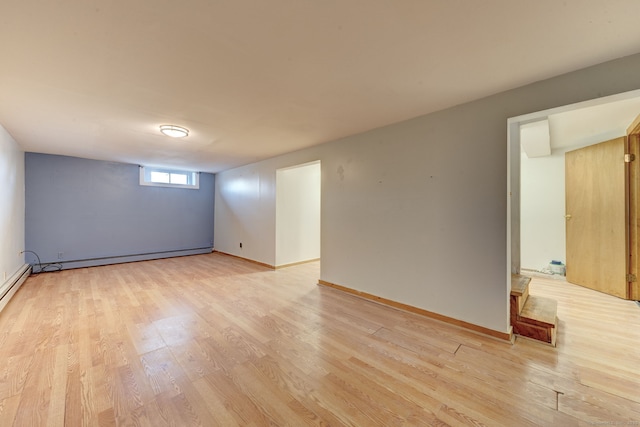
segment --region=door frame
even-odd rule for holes
[[[628,251],[629,255],[628,266],[628,272],[635,280],[628,283],[628,299],[640,301],[640,285],[638,281],[640,278],[639,266],[640,240],[640,215],[637,213],[640,208],[640,113],[627,129],[627,152],[636,158],[632,162],[628,163],[628,204],[627,208],[628,222]]]

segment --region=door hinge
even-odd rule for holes
[[[635,154],[626,154],[625,153],[624,158],[625,163],[629,163],[635,160]]]
[[[627,282],[637,282],[637,278],[635,274],[627,274],[626,278],[627,280]]]

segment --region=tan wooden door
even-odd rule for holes
[[[622,137],[566,153],[565,158],[566,212],[567,216],[566,225],[566,273],[567,281],[622,298],[628,298],[627,266],[628,258],[627,229],[627,173],[624,159],[626,138]]]

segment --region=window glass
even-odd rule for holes
[[[158,183],[170,183],[170,174],[165,172],[152,171],[150,175],[151,177],[151,182]]]
[[[167,170],[159,168],[153,168],[140,166],[140,185],[149,186],[178,187],[176,188],[199,189],[199,172],[181,171]]]
[[[173,184],[178,184],[187,185],[188,183],[188,179],[187,174],[174,173],[170,173],[170,182]]]

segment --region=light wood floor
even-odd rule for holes
[[[505,426],[637,425],[640,418],[640,308],[634,304],[558,281],[534,279],[530,293],[558,299],[560,324],[557,348],[519,338],[513,345],[316,285],[319,274],[319,262],[273,271],[220,253],[43,274],[29,278],[0,316],[0,425],[59,426],[131,425],[140,426],[188,425],[215,426],[325,425],[340,426],[448,425]]]

